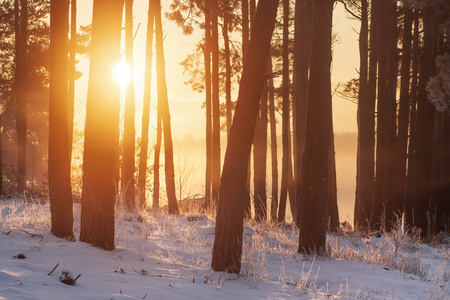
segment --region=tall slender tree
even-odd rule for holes
[[[68,116],[67,112],[68,96],[67,90],[68,86],[68,39],[69,17],[69,0],[62,1],[52,0],[50,4],[50,88],[49,111],[49,183],[50,203],[52,227],[52,233],[59,237],[73,239],[73,222],[72,197],[70,179],[70,161],[68,135]]]
[[[392,33],[392,23],[396,18],[396,12],[390,0],[381,0],[378,4],[379,23],[378,24],[378,61],[379,65],[378,74],[378,87],[377,120],[376,177],[375,188],[375,201],[371,216],[372,223],[375,223],[384,228],[388,229],[394,217],[395,204],[395,156],[391,155],[391,151],[395,150],[396,138],[396,102],[395,93],[392,93],[394,83],[391,72],[392,65],[398,63],[391,54],[392,48],[396,46],[396,40],[395,31]]]
[[[244,66],[246,57],[248,50],[249,36],[250,32],[249,23],[249,0],[242,0],[242,60],[242,64]],[[251,161],[249,158],[248,166],[246,184],[246,191],[243,197],[245,215],[251,218],[251,205],[250,192],[251,170]]]
[[[125,45],[126,63],[130,70],[130,79],[126,86],[125,108],[124,119],[123,155],[121,183],[122,191],[124,194],[126,206],[129,211],[135,210],[136,206],[135,199],[135,182],[134,178],[135,168],[135,96],[134,92],[133,41],[133,0],[125,0]]]
[[[415,155],[414,150],[416,146],[416,124],[417,116],[416,112],[417,104],[418,75],[419,71],[419,15],[417,9],[414,9],[414,32],[412,50],[412,69],[410,95],[410,112],[409,117],[410,121],[409,126],[408,154],[407,161],[406,193],[406,198],[404,204],[404,218],[406,226],[413,227],[413,210],[414,188],[414,160]]]
[[[305,150],[303,158],[302,173],[302,200],[299,206],[299,252],[304,253],[315,251],[320,254],[324,251],[328,218],[327,209],[329,168],[328,164],[331,136],[331,128],[329,119],[332,115],[331,108],[331,78],[330,74],[331,58],[331,48],[332,30],[333,0],[315,0],[314,6],[311,61],[308,94],[308,107]]]
[[[268,97],[267,81],[264,85],[260,107],[257,118],[255,128],[255,132],[253,141],[254,175],[254,201],[255,219],[259,221],[267,219],[267,207],[266,184],[266,172],[267,150],[267,111]]]
[[[411,66],[412,48],[411,44],[412,40],[412,32],[413,14],[412,9],[405,8],[403,23],[402,45],[401,60],[401,71],[400,94],[397,125],[398,123],[397,142],[397,171],[396,175],[397,189],[397,199],[399,210],[403,211],[406,198],[406,185],[407,163],[408,144],[410,105],[410,94]]]
[[[436,31],[437,13],[433,7],[426,6],[421,10],[423,26],[423,50],[420,63],[420,74],[417,101],[417,117],[415,143],[413,183],[414,194],[413,198],[414,216],[413,215],[414,225],[421,229],[426,233],[428,224],[427,213],[430,213],[430,197],[432,185],[432,154],[433,150],[430,146],[433,142],[435,108],[427,99],[425,87],[430,77],[434,75],[435,71],[434,56],[436,49],[436,40],[437,42]]]
[[[229,131],[231,127],[232,119],[232,114],[231,91],[231,66],[230,43],[229,35],[230,25],[230,21],[231,15],[230,13],[231,9],[229,0],[225,0],[223,10],[223,25],[222,30],[224,41],[225,77],[225,86],[226,108],[226,112],[227,136],[229,135]]]
[[[171,128],[171,124],[167,88],[165,70],[165,65],[163,41],[163,33],[161,15],[161,4],[160,0],[156,0],[155,7],[159,7],[159,11],[155,15],[155,31],[156,53],[157,75],[158,105],[158,109],[161,115],[162,123],[163,127],[164,141],[165,165],[165,171],[166,187],[169,210],[169,213],[178,214],[178,206],[175,189],[175,178],[173,156],[173,146]]]
[[[270,130],[271,162],[272,181],[271,182],[271,219],[274,223],[277,219],[278,203],[278,165],[277,142],[276,124],[275,111],[275,104],[274,81],[272,77],[268,81],[269,110]],[[269,74],[271,74],[273,69],[272,62],[272,57],[269,60]]]
[[[144,87],[143,104],[142,127],[140,147],[139,160],[138,189],[139,187],[139,202],[140,208],[144,208],[146,203],[146,191],[147,163],[148,157],[147,157],[149,138],[150,109],[151,91],[152,62],[153,56],[154,19],[155,9],[151,7],[152,1],[149,0],[148,21],[146,43],[146,55],[144,81],[145,83]]]
[[[155,146],[154,151],[154,163],[153,174],[154,178],[153,187],[153,210],[159,210],[159,203],[160,181],[160,153],[161,149],[162,131],[162,127],[161,112],[159,109],[159,98],[158,100],[157,123],[157,127],[156,129],[157,133]]]
[[[67,106],[68,116],[68,133],[69,151],[70,161],[72,157],[73,139],[73,128],[74,114],[75,92],[76,68],[76,56],[77,34],[77,0],[70,0],[70,30],[69,53],[69,68],[68,95],[68,102]]]
[[[220,187],[220,171],[221,167],[220,146],[220,98],[219,91],[220,93],[219,84],[219,49],[218,26],[218,18],[219,8],[217,3],[212,5],[211,22],[211,42],[212,64],[212,194],[212,198],[216,204],[217,203]]]
[[[331,129],[330,138],[330,148],[328,158],[328,192],[329,192],[327,205],[328,217],[328,229],[334,233],[339,227],[339,213],[337,199],[337,187],[335,150],[334,137],[334,133],[332,116],[329,116],[328,121],[330,125]],[[331,112],[331,110],[328,111]]]
[[[296,165],[295,169],[295,182],[297,198],[297,216],[299,213],[299,207],[302,195],[302,174],[303,156],[305,148],[307,112],[308,97],[309,68],[311,55],[313,10],[313,0],[297,0],[295,7],[295,13],[294,60],[294,70],[295,74],[294,95],[293,94],[296,115],[295,122],[295,153],[294,151]]]
[[[235,113],[227,147],[223,169],[215,235],[212,260],[212,270],[239,273],[241,267],[242,241],[244,210],[242,199],[246,191],[246,182],[248,165],[258,109],[265,80],[264,73],[269,55],[270,43],[275,23],[278,0],[259,0],[258,6],[253,25],[247,58],[244,64],[243,71]]]
[[[371,118],[374,111],[368,91],[369,70],[368,61],[368,47],[369,29],[368,0],[361,0],[361,24],[359,36],[360,68],[357,118],[358,128],[357,163],[356,190],[355,197],[354,222],[355,228],[366,226],[370,215],[371,204],[373,200],[371,198],[371,186],[374,179],[373,174],[374,165],[372,164],[373,158],[373,153],[371,150],[371,136],[374,131],[371,121]],[[371,27],[371,31],[376,28]]]
[[[289,145],[290,125],[290,89],[289,66],[289,0],[283,0],[283,42],[282,51],[283,65],[282,88],[282,147],[283,151],[282,160],[282,166],[280,198],[280,202],[278,218],[279,223],[285,221],[285,215],[289,184],[289,170],[291,162],[291,154]],[[294,199],[293,195],[289,194],[290,202]]]
[[[205,70],[205,97],[206,119],[206,161],[205,184],[205,190],[206,206],[208,207],[210,203],[211,198],[212,178],[212,113],[211,68],[211,9],[210,5],[207,0],[205,3],[205,41],[204,45],[202,49],[204,54]]]
[[[16,52],[16,64],[15,85],[16,107],[16,124],[18,164],[18,169],[17,173],[18,181],[18,187],[19,191],[24,191],[26,183],[26,141],[27,119],[27,72],[27,51],[28,29],[28,5],[27,0],[15,0],[15,30]]]
[[[87,100],[83,170],[83,182],[81,220],[80,241],[87,242],[107,250],[114,250],[114,208],[116,192],[115,186],[116,166],[118,166],[118,142],[116,128],[119,121],[118,109],[119,103],[119,87],[113,78],[112,71],[115,65],[119,62],[120,54],[120,41],[123,6],[124,0],[94,0],[93,7],[91,50],[89,81]]]

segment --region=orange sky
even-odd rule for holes
[[[191,178],[201,193],[202,189],[204,169],[204,145],[205,125],[204,110],[200,108],[205,95],[193,91],[184,84],[185,78],[182,74],[182,69],[179,64],[191,50],[200,38],[202,32],[198,30],[192,36],[184,37],[180,30],[171,22],[163,19],[163,27],[166,34],[165,45],[166,70],[173,135],[175,144],[175,155],[189,155],[195,166],[195,172]],[[338,181],[338,196],[341,220],[352,220],[356,170],[356,134],[341,135],[344,133],[357,131],[356,118],[356,104],[339,98],[335,96],[333,100],[333,115],[334,129],[337,134],[336,149],[336,154]],[[341,4],[336,4],[333,22],[334,26],[333,30],[339,33],[340,41],[334,46],[332,72],[332,83],[336,84],[358,76],[357,71],[359,59],[357,35],[352,28],[359,30],[359,23],[348,19]],[[147,21],[148,1],[135,0],[134,13],[134,27],[141,23],[140,27],[135,40],[135,78],[136,100],[136,120],[137,136],[140,136],[144,71],[144,64],[145,44]],[[77,81],[76,96],[76,113],[80,121],[84,113],[87,86],[88,60],[81,58],[77,68],[85,74]],[[78,25],[87,25],[91,23],[92,13],[92,0],[78,2]],[[152,102],[151,125],[155,129],[155,109],[156,89],[152,89]],[[167,11],[172,0],[165,0],[163,4],[163,11]],[[155,130],[151,129],[150,142],[154,139]],[[347,137],[342,142],[338,141],[340,136]],[[348,143],[351,147],[340,147],[344,143]],[[83,123],[79,122],[78,126],[82,129]],[[225,151],[224,143],[222,149],[222,156]],[[281,134],[281,127],[277,129]]]

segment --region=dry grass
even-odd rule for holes
[[[226,274],[217,275],[213,273],[205,275],[205,283],[216,284],[219,289],[228,281],[240,278],[252,288],[257,288],[260,282],[269,282],[279,284],[291,291],[293,295],[309,294],[320,298],[341,299],[376,299],[389,297],[389,293],[380,289],[375,290],[361,289],[355,295],[350,297],[348,291],[348,283],[341,285],[339,292],[333,295],[329,291],[327,286],[317,287],[317,281],[319,270],[313,272],[314,257],[310,265],[303,263],[296,280],[286,276],[284,268],[285,260],[293,258],[298,262],[296,255],[298,244],[298,230],[282,226],[269,221],[261,222],[246,220],[244,227],[244,240],[241,272],[238,276]],[[210,255],[212,248],[215,207],[204,210],[202,202],[194,201],[194,205],[180,205],[181,214],[202,213],[208,215],[208,221],[188,222],[185,216],[170,215],[161,210],[154,212],[142,209],[138,214],[126,212],[119,195],[116,208],[116,243],[118,247],[132,248],[152,239],[157,241],[158,247],[152,250],[154,255],[175,265],[180,265],[199,269],[210,270]],[[442,265],[438,274],[431,272],[433,266],[423,260],[422,247],[412,230],[404,230],[399,220],[391,232],[383,234],[383,238],[376,241],[356,233],[341,236],[331,235],[327,236],[327,258],[351,260],[380,265],[406,273],[416,275],[423,280],[430,280],[434,283],[428,299],[445,299],[450,278],[447,264]],[[12,201],[2,211],[3,216],[0,220],[0,227],[7,229],[32,229],[32,231],[44,232],[51,228],[49,204],[29,199]],[[271,277],[268,272],[268,264],[280,261],[280,274],[278,278]],[[448,260],[450,253],[450,246],[439,252]],[[79,204],[74,209],[76,220],[79,220]],[[183,247],[177,246],[173,243],[182,243]],[[79,222],[75,221],[75,230]],[[204,230],[208,230],[209,234],[205,234]]]

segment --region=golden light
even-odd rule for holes
[[[119,84],[124,85],[125,85],[130,81],[131,77],[131,71],[129,66],[123,61],[121,62],[114,67],[113,74],[115,79]]]

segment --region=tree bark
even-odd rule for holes
[[[355,226],[373,226],[371,222],[371,216],[375,201],[375,197],[374,193],[375,189],[375,110],[377,94],[378,58],[378,1],[371,1],[370,31],[369,36],[370,41],[369,46],[369,62],[367,96],[367,107],[364,108],[364,120],[361,124],[368,127],[364,131],[365,133],[361,142],[365,146],[361,145],[361,156],[360,160],[364,167],[361,171],[361,190],[360,195],[361,199],[365,200],[364,205],[364,209],[361,215],[354,219],[359,220],[360,225],[355,222]],[[364,163],[362,159],[364,157]]]
[[[17,157],[18,167],[17,172],[18,188],[19,192],[23,192],[26,187],[26,141],[27,119],[27,72],[27,51],[28,29],[28,9],[26,0],[15,1],[15,16],[18,21],[16,25],[16,69],[15,79],[16,97],[16,124],[17,146]]]
[[[414,159],[415,155],[414,151],[416,143],[416,127],[417,113],[416,115],[417,101],[418,78],[419,66],[419,19],[417,10],[414,11],[414,26],[413,49],[412,69],[411,88],[410,93],[411,97],[410,104],[410,116],[408,154],[408,163],[406,183],[406,200],[404,204],[405,220],[405,225],[410,227],[414,226],[413,217],[413,210],[414,188],[413,183],[414,175]]]
[[[328,214],[328,229],[332,232],[336,232],[339,227],[339,214],[337,198],[337,185],[336,170],[335,151],[334,136],[333,123],[332,116],[329,116],[329,122],[331,127],[330,142],[330,147],[328,159],[328,189],[329,193],[327,206]]]
[[[260,0],[253,24],[253,28],[249,45],[248,56],[244,65],[235,114],[226,151],[224,165],[216,223],[212,262],[213,271],[223,271],[239,273],[241,265],[244,208],[242,200],[246,190],[246,182],[248,165],[258,109],[265,80],[264,74],[266,65],[269,55],[270,43],[275,23],[278,0]]]
[[[372,136],[374,132],[372,121],[372,115],[374,115],[374,105],[369,93],[368,72],[368,50],[368,39],[369,35],[368,20],[368,4],[367,0],[361,0],[361,25],[359,37],[360,67],[358,109],[357,113],[358,133],[357,158],[357,171],[354,216],[354,220],[355,230],[367,226],[370,215],[371,204],[373,200],[371,197],[371,188],[374,180],[373,173],[374,166],[373,161]],[[372,52],[372,43],[374,24],[373,20],[371,26],[371,54]],[[372,8],[373,6],[376,1],[372,1]],[[374,21],[374,12],[372,18]]]
[[[331,108],[331,78],[330,74],[331,58],[332,18],[334,0],[316,0],[314,4],[314,13],[312,46],[308,95],[308,107],[305,150],[303,160],[302,173],[303,187],[302,192],[303,198],[300,203],[299,216],[300,231],[299,236],[299,253],[309,253],[314,250],[319,254],[323,253],[325,247],[328,218],[327,206],[328,192],[328,177],[329,173],[328,164],[331,136],[331,128],[329,119],[332,115]]]
[[[413,203],[414,215],[414,225],[421,229],[426,235],[428,226],[427,213],[429,211],[432,182],[432,161],[433,147],[434,123],[435,108],[433,104],[428,101],[425,88],[429,78],[435,74],[434,54],[436,47],[436,28],[437,16],[435,11],[430,7],[425,7],[422,11],[424,39],[423,44],[423,50],[420,63],[420,73],[417,102],[417,116],[414,164],[414,177],[413,181],[414,193]]]
[[[49,110],[49,189],[51,216],[52,232],[55,236],[73,240],[73,222],[72,197],[70,179],[70,163],[68,133],[68,117],[67,113],[68,97],[67,91],[68,85],[68,39],[69,17],[69,0],[62,1],[52,0],[50,4],[50,67]]]
[[[267,138],[267,90],[267,82],[265,82],[261,99],[260,107],[257,118],[255,129],[255,133],[253,141],[254,167],[254,201],[255,219],[258,221],[267,220],[267,205],[266,184]]]
[[[411,58],[412,50],[411,52],[412,33],[413,13],[411,9],[407,9],[404,14],[403,37],[402,46],[403,44],[401,63],[401,72],[400,95],[398,118],[397,157],[397,164],[398,164],[396,176],[397,176],[397,209],[404,212],[404,206],[406,199],[406,184],[407,164],[408,142],[408,138],[410,107]]]
[[[154,151],[154,170],[153,199],[153,210],[155,211],[159,209],[159,201],[160,179],[160,155],[162,135],[162,124],[161,115],[159,107],[159,100],[158,98],[157,126],[157,130],[156,128],[157,133],[155,146]]]
[[[291,154],[289,145],[290,125],[290,90],[289,67],[289,0],[283,0],[283,39],[282,54],[283,62],[282,85],[282,153],[283,151],[282,160],[281,189],[280,200],[280,204],[278,218],[279,222],[285,222],[285,214],[288,190],[289,188],[289,166],[291,163]],[[293,195],[289,195],[291,200]]]
[[[270,127],[271,147],[271,170],[272,174],[271,195],[271,219],[273,222],[277,221],[278,201],[278,165],[277,142],[276,124],[275,111],[275,102],[274,83],[273,78],[270,78],[268,82],[269,104]],[[269,74],[271,74],[273,70],[272,65],[272,57],[269,60]]]
[[[397,47],[391,44],[396,41],[395,32],[392,32],[392,23],[395,18],[395,11],[390,0],[381,0],[378,4],[379,23],[378,26],[378,60],[379,64],[378,79],[377,129],[376,172],[375,195],[375,202],[371,217],[372,223],[384,229],[389,229],[394,217],[395,204],[395,192],[396,188],[395,177],[395,155],[391,155],[395,148],[396,144],[396,103],[395,94],[392,93],[392,86],[397,84],[393,82],[391,71],[392,65],[398,63],[393,58],[391,54],[391,47]]]
[[[432,204],[433,226],[430,228],[434,229],[432,233],[435,234],[448,229],[448,222],[450,218],[450,207],[448,204],[448,196],[450,193],[450,120],[449,116],[441,112],[437,112],[435,118],[435,133],[433,157],[433,171]]]
[[[230,51],[229,30],[230,16],[229,9],[230,11],[229,5],[229,1],[225,1],[225,11],[223,17],[223,34],[224,42],[225,74],[226,72],[225,81],[225,85],[226,107],[226,115],[227,133],[228,137],[231,126],[232,120],[232,114],[231,91],[231,64]]]
[[[119,120],[118,112],[119,100],[119,86],[114,80],[111,74],[105,73],[105,69],[111,71],[120,58],[120,42],[123,5],[124,0],[94,0],[89,81],[87,100],[83,170],[83,182],[80,241],[89,243],[107,250],[114,250],[114,208],[116,192],[115,184],[116,168],[119,159],[117,150],[118,142],[116,130]]]
[[[203,48],[205,65],[205,98],[206,106],[205,104],[206,112],[206,161],[205,184],[205,196],[206,200],[205,202],[206,208],[210,207],[211,196],[212,180],[212,107],[211,74],[211,9],[208,1],[205,4],[205,44]]]
[[[169,210],[169,213],[173,214],[177,214],[179,213],[175,189],[175,178],[173,156],[173,148],[170,115],[167,91],[166,77],[165,72],[165,64],[163,42],[163,34],[161,16],[161,5],[160,0],[155,0],[160,11],[155,14],[155,27],[156,33],[155,37],[156,45],[157,82],[158,98],[158,108],[160,111],[162,120],[164,137],[165,167],[165,172],[166,186]]]
[[[302,195],[302,168],[303,156],[305,147],[308,93],[309,69],[311,55],[313,8],[313,1],[309,0],[297,0],[295,7],[295,14],[294,61],[294,71],[296,74],[295,78],[294,93],[295,111],[296,115],[295,120],[295,144],[294,151],[296,167],[294,168],[295,172],[295,190],[297,197],[297,215],[299,215],[299,208]]]
[[[130,80],[126,86],[124,122],[123,152],[121,186],[127,210],[132,211],[136,210],[135,195],[135,182],[134,178],[135,168],[135,102],[134,85],[133,38],[133,0],[125,0],[125,45],[126,63],[130,69]]]
[[[212,196],[214,203],[217,203],[220,189],[220,181],[221,167],[220,163],[221,159],[220,154],[220,103],[219,72],[219,50],[218,27],[218,6],[213,4],[211,19],[211,31],[212,37],[211,41],[212,57]]]
[[[242,61],[242,65],[245,65],[246,55],[248,51],[249,35],[249,0],[242,0]],[[247,168],[246,190],[245,194],[243,198],[244,206],[245,216],[251,217],[251,205],[250,192],[251,170],[251,160],[249,160]]]
[[[154,20],[155,8],[151,7],[153,1],[149,0],[148,21],[146,47],[146,58],[144,80],[143,110],[142,121],[142,129],[139,159],[139,173],[138,177],[139,199],[140,208],[145,208],[146,204],[146,192],[147,160],[149,137],[150,110],[151,94],[152,61],[153,57],[153,47],[154,25]]]
[[[71,0],[70,11],[71,16],[70,19],[70,30],[69,53],[69,70],[68,93],[68,102],[67,106],[68,116],[68,132],[69,152],[70,162],[72,158],[73,138],[74,110],[75,94],[76,67],[76,56],[77,34],[77,23],[76,19],[77,15],[77,0]]]

